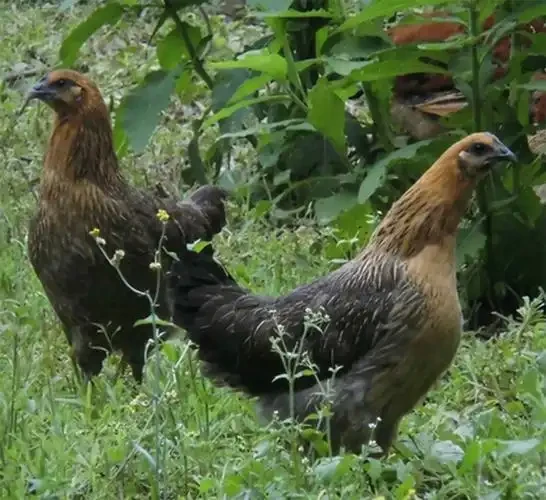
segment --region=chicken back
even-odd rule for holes
[[[458,226],[476,184],[495,163],[516,158],[492,133],[475,133],[452,145],[392,207],[374,233],[367,247],[353,260],[331,273],[280,298],[257,296],[240,287],[229,273],[209,254],[183,251],[180,261],[173,265],[169,279],[174,299],[174,321],[184,327],[198,348],[203,372],[220,385],[226,385],[258,397],[262,415],[269,419],[276,412],[281,419],[294,416],[300,422],[327,402],[333,412],[329,425],[332,449],[336,452],[342,446],[357,453],[368,442],[375,424],[374,439],[386,453],[395,437],[400,419],[415,406],[452,362],[459,343],[462,320],[456,282],[455,242]],[[291,402],[287,379],[280,376],[286,371],[278,347],[287,352],[306,352],[315,369],[315,377],[299,377],[294,380],[294,398]]]
[[[55,121],[45,157],[37,212],[30,223],[28,245],[30,261],[63,327],[72,350],[72,356],[87,380],[101,371],[103,362],[109,352],[121,350],[123,362],[129,364],[138,383],[142,380],[146,346],[153,333],[152,325],[133,325],[137,320],[147,318],[152,311],[147,294],[137,294],[122,281],[115,267],[109,264],[99,246],[111,257],[117,249],[118,269],[132,287],[156,297],[155,314],[165,320],[171,319],[172,307],[167,296],[163,270],[168,268],[171,258],[164,250],[177,251],[186,244],[201,238],[209,239],[221,230],[225,223],[224,201],[226,194],[222,189],[212,186],[203,186],[185,201],[161,197],[129,185],[120,171],[113,143],[113,136],[108,110],[96,85],[82,74],[69,70],[58,70],[49,73],[32,88],[28,99],[40,99],[55,111]],[[162,238],[163,246],[159,268],[151,265]],[[156,214],[163,209],[168,215],[168,221],[161,221]],[[96,227],[100,232],[96,242],[90,233]]]

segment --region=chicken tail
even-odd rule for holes
[[[166,199],[162,196],[161,191],[158,192],[160,201],[173,216],[187,243],[192,243],[199,239],[203,239],[210,241],[212,237],[220,232],[226,223],[226,218],[225,201],[228,195],[227,191],[219,187],[211,185],[202,186],[186,199],[173,205],[172,198]]]
[[[211,233],[210,237],[219,233],[224,226],[226,222],[225,201],[228,195],[226,190],[217,186],[209,185],[205,185],[196,190],[190,197],[191,202],[200,208],[208,220]]]
[[[196,320],[200,317],[202,308],[221,291],[226,288],[233,289],[236,293],[245,294],[244,290],[240,288],[225,268],[214,259],[212,246],[208,245],[198,253],[184,248],[179,251],[179,260],[173,264],[169,276],[169,282],[175,302],[175,308],[174,319],[177,324],[187,330],[191,340],[199,344],[199,333],[201,329],[195,327]]]
[[[281,358],[272,351],[270,337],[274,331],[274,323],[271,311],[275,304],[275,298],[255,295],[239,285],[223,266],[215,260],[210,244],[198,253],[184,249],[179,252],[179,260],[172,265],[169,275],[169,288],[173,303],[173,322],[186,330],[188,338],[198,346],[202,372],[220,386],[227,386],[254,395],[272,392],[284,386],[284,380],[273,383],[273,377],[284,372]]]

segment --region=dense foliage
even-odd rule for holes
[[[540,1],[510,2],[503,0],[466,1],[450,7],[449,19],[466,27],[465,33],[441,42],[395,47],[384,27],[416,4],[413,0],[364,1],[350,11],[342,0],[282,1],[251,0],[247,3],[256,20],[267,25],[267,33],[232,60],[217,60],[209,54],[214,36],[203,1],[175,0],[153,3],[136,0],[105,1],[66,37],[59,52],[63,65],[75,64],[80,47],[104,24],[114,24],[126,17],[133,23],[154,22],[156,27],[148,44],[155,45],[158,68],[150,72],[137,87],[129,91],[116,111],[116,131],[120,154],[129,148],[138,153],[144,149],[172,95],[184,100],[192,97],[197,79],[208,89],[210,106],[193,121],[193,137],[187,150],[188,166],[183,176],[183,183],[215,181],[245,193],[261,213],[284,222],[312,206],[319,221],[337,228],[337,239],[365,242],[370,228],[364,221],[386,209],[456,136],[485,128],[497,134],[514,148],[521,161],[515,169],[494,173],[477,194],[478,207],[470,216],[458,242],[463,294],[472,324],[490,324],[492,311],[512,312],[523,295],[535,293],[546,278],[546,252],[541,242],[546,226],[546,214],[532,188],[546,181],[545,164],[530,153],[525,136],[533,131],[527,111],[532,90],[546,90],[545,81],[530,81],[533,72],[546,66],[546,32],[532,35],[530,46],[513,43],[508,75],[492,83],[492,49],[500,38],[518,33],[518,26],[546,13],[546,4]],[[432,140],[414,142],[393,127],[390,112],[393,79],[398,75],[419,72],[451,74],[471,105],[444,121],[448,132]],[[255,168],[228,161],[234,142],[247,140],[257,152]],[[219,128],[215,141],[205,149],[199,147],[202,132],[215,125]],[[362,93],[366,107],[359,113],[345,103]],[[487,31],[480,30],[484,20],[494,12],[497,22]],[[339,258],[347,256],[347,245],[330,246]],[[439,0],[425,0],[419,7],[436,7],[446,3]]]

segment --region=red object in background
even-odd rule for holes
[[[464,33],[464,26],[454,22],[444,21],[446,22],[426,22],[408,25],[401,25],[390,28],[387,32],[395,45],[406,45],[415,43],[440,42],[458,34]],[[396,97],[404,99],[412,96],[444,91],[454,89],[454,83],[451,77],[442,74],[424,73],[414,73],[400,76],[396,78],[394,89]],[[493,60],[497,65],[493,78],[498,79],[505,75],[507,71],[507,67],[505,63],[509,60],[511,48],[511,36],[503,37],[493,49]],[[546,121],[546,92],[534,92],[531,110],[533,118],[536,122]],[[530,33],[546,32],[546,23],[544,18],[538,18],[525,25],[524,30]],[[423,14],[423,17],[440,17],[450,15],[445,11],[437,11],[433,13]],[[494,24],[494,16],[492,15],[485,20],[483,27],[489,30]],[[534,79],[546,79],[546,75],[542,72],[536,72]],[[522,37],[521,43],[524,47],[530,45],[530,39]]]

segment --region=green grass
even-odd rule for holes
[[[19,119],[14,118],[25,90],[39,75],[15,87],[4,87],[0,95],[0,405],[0,498],[25,498],[33,490],[38,498],[187,498],[438,498],[545,498],[546,406],[545,388],[546,354],[546,322],[538,300],[524,307],[518,319],[507,321],[506,332],[488,343],[466,334],[454,365],[421,406],[404,419],[398,441],[399,451],[380,461],[349,455],[313,463],[284,445],[292,430],[259,425],[252,402],[228,391],[216,389],[199,375],[195,362],[181,338],[169,343],[148,364],[145,386],[136,394],[129,378],[113,381],[117,360],[111,357],[92,394],[79,387],[72,371],[65,338],[26,257],[27,222],[36,204],[31,185],[40,174],[42,156],[51,121],[49,110],[34,105]],[[280,294],[334,268],[322,250],[330,232],[305,220],[288,231],[272,230],[240,204],[231,204],[232,222],[216,242],[222,259],[245,285],[263,293]],[[92,8],[87,5],[62,14],[52,7],[23,7],[3,8],[0,51],[0,70],[4,75],[23,63],[55,65],[62,36]],[[102,30],[82,51],[81,62],[88,64],[106,97],[118,101],[125,89],[153,67],[153,48],[141,44],[154,26],[126,26],[116,30]],[[144,155],[124,157],[123,168],[137,184],[179,178],[183,151],[190,135],[183,115],[191,108],[173,102]],[[220,19],[214,25],[221,31],[218,55],[228,51],[228,32]],[[243,150],[238,157],[250,166],[250,158]],[[245,37],[242,28],[231,36]],[[196,96],[203,94],[197,85]]]

